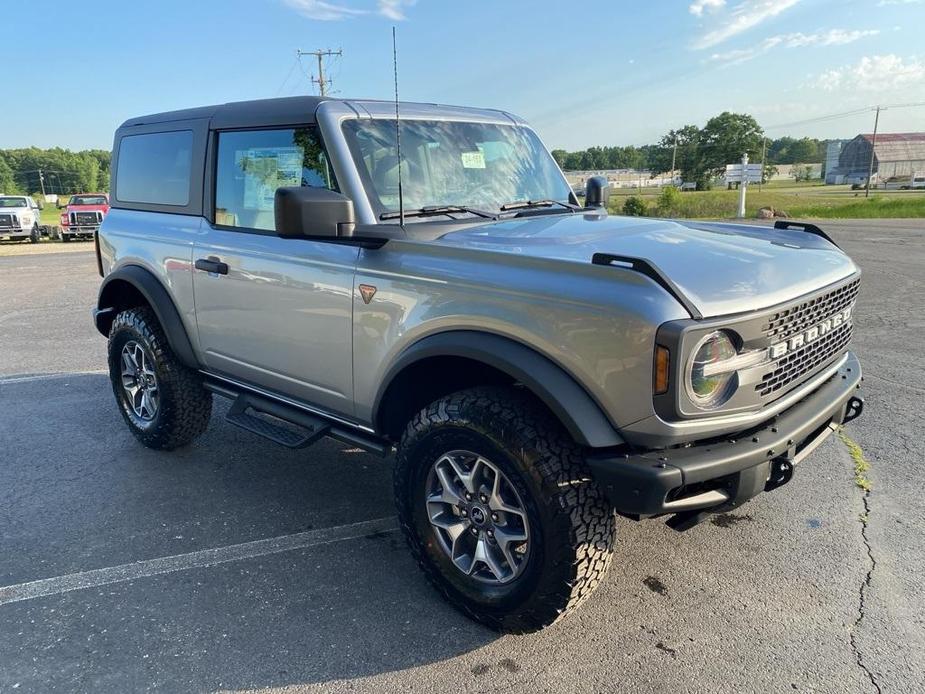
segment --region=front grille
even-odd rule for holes
[[[9,214],[0,214],[0,227],[10,227],[14,226],[13,219],[14,219],[13,215]]]
[[[774,364],[774,370],[765,374],[760,382],[754,387],[762,398],[776,393],[805,375],[809,375],[847,347],[852,336],[852,327],[850,323],[846,323],[826,334],[802,348],[783,357]]]
[[[775,361],[754,388],[762,399],[777,397],[789,386],[804,380],[826,365],[835,357],[844,351],[850,342],[852,334],[852,323],[846,322]],[[853,306],[860,288],[860,279],[856,279],[834,290],[782,310],[770,315],[762,330],[770,344],[778,343],[820,324],[827,319]]]
[[[71,223],[76,226],[91,226],[99,224],[101,220],[101,213],[95,212],[71,212]]]
[[[776,343],[815,325],[829,317],[851,306],[857,297],[860,285],[860,279],[856,279],[832,291],[770,315],[768,322],[762,330],[768,337],[770,343]]]

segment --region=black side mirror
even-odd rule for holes
[[[335,237],[352,236],[355,225],[355,218],[352,200],[341,194],[327,189],[307,187],[286,187],[277,189],[274,200],[275,214],[275,227],[278,235],[287,238],[322,237]]]
[[[609,198],[610,189],[607,179],[603,176],[593,176],[588,179],[586,183],[585,202],[585,207],[605,207]]]

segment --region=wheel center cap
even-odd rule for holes
[[[473,506],[470,512],[470,517],[473,523],[480,526],[484,524],[487,517],[485,511],[481,508],[477,506]]]

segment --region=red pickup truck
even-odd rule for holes
[[[108,195],[100,193],[72,195],[61,214],[60,222],[61,228],[60,235],[63,243],[78,238],[93,238],[101,223],[110,208]]]

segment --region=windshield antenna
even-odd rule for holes
[[[399,107],[398,75],[397,54],[396,27],[392,26],[393,52],[394,87],[395,97],[396,133],[396,141],[398,164],[398,185],[399,207],[399,222],[400,226],[404,227],[403,187],[402,186],[402,164]]]

